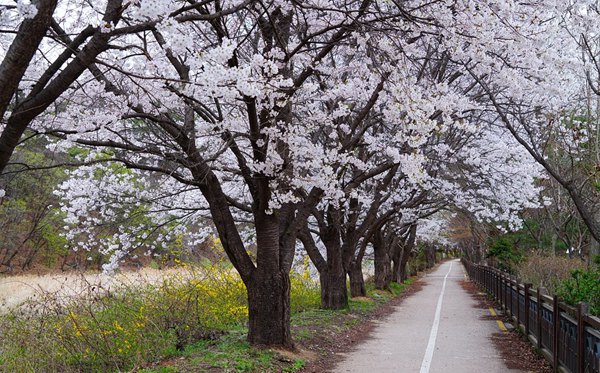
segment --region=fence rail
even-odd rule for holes
[[[575,307],[560,302],[557,296],[552,297],[544,293],[540,288],[534,290],[531,284],[523,284],[512,276],[491,267],[471,263],[463,259],[463,263],[471,280],[487,291],[502,308],[506,315],[510,316],[529,339],[543,354],[549,361],[553,368],[554,372],[587,373],[600,373],[600,319],[588,314],[585,305],[581,304]]]

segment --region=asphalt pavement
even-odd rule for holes
[[[451,260],[442,264],[434,271],[423,278],[424,285],[423,289],[404,300],[389,317],[379,321],[368,339],[344,357],[343,361],[334,368],[334,372],[373,373],[393,372],[398,373],[462,373],[519,372],[521,371],[507,369],[499,353],[495,348],[491,339],[492,334],[500,332],[497,323],[489,318],[489,310],[476,307],[476,301],[461,287],[460,282],[465,279],[465,271],[459,260]]]

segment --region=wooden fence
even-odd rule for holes
[[[589,373],[600,373],[600,319],[587,314],[585,305],[581,304],[575,307],[560,302],[557,296],[552,297],[537,289],[533,289],[531,284],[523,284],[512,276],[491,267],[471,263],[463,259],[463,263],[471,280],[487,291],[502,308],[506,314],[512,318],[516,324],[549,361],[553,368],[554,372]]]

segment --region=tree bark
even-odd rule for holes
[[[389,290],[391,275],[391,262],[384,240],[383,234],[379,231],[375,236],[373,241],[374,251],[375,280],[375,288],[381,290]]]
[[[348,274],[350,279],[351,297],[357,297],[366,296],[366,289],[364,277],[362,270],[362,264],[365,253],[368,245],[368,241],[367,237],[363,237],[360,247],[356,256],[351,261],[348,267]],[[367,232],[365,228],[361,229],[362,233]]]
[[[594,269],[597,265],[595,259],[596,256],[600,255],[600,243],[592,237],[591,236],[590,241],[591,241],[589,246],[588,261],[588,266]]]
[[[405,246],[402,249],[402,251],[397,271],[398,271],[397,274],[396,278],[398,278],[400,284],[408,279],[409,274],[407,266],[411,254],[411,250]]]
[[[396,282],[401,283],[407,280],[409,274],[407,268],[408,261],[413,250],[415,245],[416,237],[416,224],[412,224],[409,229],[408,235],[405,239],[403,243],[398,245],[396,254],[395,258],[397,258],[394,264],[394,272],[393,277]]]
[[[321,307],[325,309],[337,310],[338,309],[344,309],[348,307],[348,294],[346,282],[346,275],[343,268],[331,268],[320,274],[321,294]]]
[[[348,307],[348,294],[346,282],[346,271],[344,267],[341,243],[338,229],[331,223],[325,230],[324,234],[321,235],[327,251],[327,267],[326,271],[320,273],[321,289],[321,306],[325,309],[343,309]]]
[[[325,309],[343,309],[348,307],[348,296],[346,282],[346,276],[341,255],[341,249],[339,239],[335,239],[336,235],[333,229],[328,232],[327,239],[325,244],[327,251],[327,260],[325,260],[317,248],[314,240],[308,228],[304,228],[299,234],[298,238],[301,240],[311,260],[319,272],[319,276],[321,289],[321,307]]]
[[[353,261],[349,268],[348,273],[350,280],[350,289],[351,297],[362,297],[366,296],[366,290],[364,278],[362,270],[362,262]]]
[[[36,2],[37,13],[33,18],[24,20],[21,24],[14,39],[9,48],[0,66],[0,95],[0,119],[2,119],[12,99],[17,91],[19,84],[37,49],[51,23],[53,14],[57,4],[57,0],[41,0]]]
[[[430,246],[428,246],[425,248],[426,260],[427,264],[427,268],[432,268],[435,264],[436,260],[435,255],[436,255],[436,251],[434,247]]]
[[[397,243],[393,250],[392,261],[392,281],[398,283],[402,283],[401,266],[401,262],[403,254],[403,244]]]
[[[47,108],[75,82],[85,70],[89,68],[100,54],[109,48],[110,34],[97,30],[86,46],[82,48],[56,76],[42,89],[30,92],[28,96],[14,108],[11,114],[6,120],[6,125],[0,136],[0,174],[8,164],[12,154],[23,134],[32,121]],[[123,10],[122,0],[109,0],[106,5],[103,22],[115,24],[119,21]],[[54,8],[51,3],[44,13],[49,12]],[[47,25],[40,24],[40,27],[44,27],[44,36]],[[0,108],[2,115],[5,109]],[[8,74],[12,71],[9,67]]]
[[[261,270],[256,270],[247,283],[249,314],[249,324],[248,341],[254,345],[275,345],[293,349],[290,327],[290,281],[289,274],[284,271],[273,272]]]

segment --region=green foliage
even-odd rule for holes
[[[495,259],[497,268],[514,274],[515,267],[523,258],[522,254],[515,246],[512,240],[508,237],[502,236],[493,242],[486,257]]]
[[[554,229],[550,229],[547,221],[544,225],[544,219],[548,219],[547,215],[530,218],[523,218],[524,224],[524,228],[520,230],[503,234],[493,238],[488,243],[488,247],[502,246],[506,249],[510,246],[519,250],[507,250],[504,257],[507,261],[502,264],[505,271],[509,269],[514,270],[514,265],[519,263],[524,255],[541,251],[550,252],[554,246],[555,252],[549,255],[553,255],[566,252],[569,247],[563,239],[570,239],[576,243],[580,238],[581,232],[586,230],[578,219],[566,219],[561,228],[561,235],[556,235]],[[562,220],[556,217],[552,219]]]
[[[201,358],[203,362],[212,366],[240,371],[256,371],[267,365],[271,359],[249,347],[238,332],[236,337],[220,337],[225,333],[229,335],[236,330],[244,332],[248,314],[246,289],[238,274],[229,265],[217,264],[200,268],[180,264],[180,271],[155,285],[120,283],[117,292],[101,293],[91,288],[81,297],[66,304],[60,294],[49,294],[41,300],[27,304],[25,308],[0,317],[0,358],[8,371],[103,371],[116,368],[125,370],[167,357],[191,354],[190,348],[183,348],[191,344],[192,350],[208,347],[207,341],[218,339],[217,347],[211,347],[211,353]],[[295,313],[319,308],[320,291],[316,282],[302,274],[291,274],[291,305]]]
[[[581,302],[588,303],[590,308],[589,312],[595,315],[600,315],[600,270],[596,268],[585,270],[586,271],[578,269],[571,272],[571,277],[561,282],[557,289],[557,295],[564,301],[572,305],[575,305]]]
[[[138,373],[175,373],[179,370],[175,367],[171,367],[167,366],[163,367],[159,367],[139,370]]]
[[[284,372],[295,372],[305,367],[306,363],[303,359],[296,359],[292,365],[292,366],[284,368],[283,371]]]
[[[272,350],[261,350],[252,348],[246,340],[244,335],[240,333],[233,333],[225,336],[211,345],[206,346],[198,345],[191,347],[186,350],[186,356],[196,365],[204,366],[212,368],[217,368],[223,371],[250,372],[251,371],[266,371],[270,365],[275,354]]]
[[[369,298],[353,298],[349,299],[349,306],[351,311],[357,313],[366,314],[373,311],[377,306],[381,302],[385,302],[387,291],[373,290],[368,293]]]
[[[116,285],[117,291],[101,292],[92,288],[78,298],[68,302],[59,294],[47,294],[40,299],[0,317],[0,358],[2,370],[18,372],[48,371],[75,372],[125,371],[146,366],[141,372],[158,373],[199,370],[293,372],[302,368],[306,362],[300,358],[281,358],[275,351],[255,349],[246,342],[247,306],[246,290],[237,273],[225,264],[200,267],[192,267],[182,264],[178,272],[155,285],[126,282]],[[318,284],[306,272],[291,274],[292,327],[296,339],[310,339],[317,334],[346,331],[379,306],[405,290],[406,284],[393,284],[390,291],[375,290],[372,283],[367,283],[369,298],[351,299],[349,309],[337,311],[319,309],[320,291]],[[176,366],[162,366],[159,362],[169,359],[177,362]]]
[[[308,257],[307,256],[303,264],[302,273],[294,271],[290,274],[291,298],[291,309],[292,313],[302,312],[313,309],[319,308],[321,299],[320,298],[320,286],[319,282],[310,276]]]
[[[44,262],[54,265],[58,257],[64,254],[64,245],[57,246],[56,238],[63,229],[64,223],[61,219],[56,218],[61,215],[57,207],[57,198],[53,193],[57,185],[66,179],[67,175],[62,168],[36,169],[47,167],[52,159],[60,156],[48,157],[46,147],[47,142],[35,138],[18,147],[12,158],[13,164],[8,166],[5,174],[0,181],[0,187],[6,190],[6,196],[0,199],[0,261],[6,266],[5,270],[11,271],[18,268],[26,269],[40,256]]]
[[[91,287],[85,296],[66,303],[59,294],[49,294],[42,300],[28,304],[27,308],[0,318],[0,349],[7,371],[103,371],[116,368],[126,369],[176,354],[178,349],[195,340],[216,337],[222,331],[238,327],[247,321],[246,291],[238,276],[229,270],[215,266],[211,271],[190,270],[171,277],[158,285],[120,284],[118,292],[100,293]]]
[[[398,296],[399,295],[410,285],[415,281],[411,278],[407,279],[407,280],[400,284],[393,281],[390,285],[390,290],[394,296]]]

